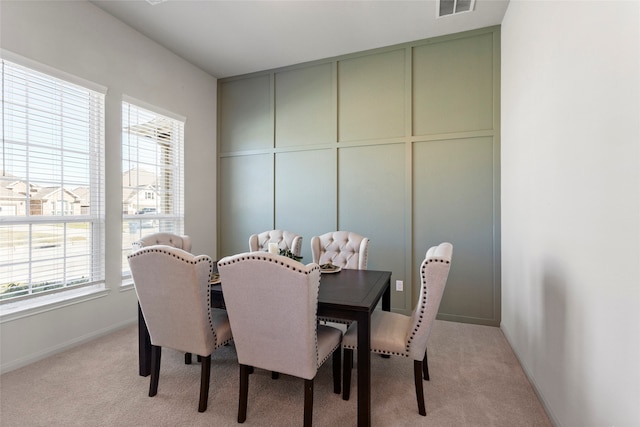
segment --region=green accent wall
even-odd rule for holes
[[[500,27],[483,29],[218,80],[218,179],[219,257],[247,251],[249,235],[271,229],[285,229],[303,235],[303,263],[311,262],[310,237],[334,230],[350,230],[371,238],[368,269],[392,271],[392,310],[409,314],[416,302],[420,284],[418,269],[428,247],[447,240],[454,245],[452,268],[439,313],[441,319],[498,326],[500,322],[499,110]],[[404,280],[404,292],[395,291],[395,280]]]

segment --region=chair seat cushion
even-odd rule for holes
[[[217,348],[231,341],[232,339],[232,333],[230,325],[226,311],[221,309],[211,309],[211,321],[213,328],[216,332],[216,348]]]
[[[371,351],[377,353],[384,354],[407,355],[407,333],[410,326],[411,318],[407,316],[397,313],[375,310],[371,317]],[[357,349],[357,324],[352,324],[343,337],[343,348],[352,349]]]
[[[323,325],[318,325],[317,333],[318,351],[318,367],[322,365],[332,354],[335,349],[339,346],[342,338],[342,331],[334,327]]]

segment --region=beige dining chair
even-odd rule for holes
[[[334,231],[317,236],[312,237],[311,241],[312,261],[317,264],[322,265],[330,262],[334,265],[342,268],[351,269],[367,269],[369,239],[356,233],[348,231]]]
[[[304,265],[287,257],[266,252],[250,252],[222,258],[218,263],[218,269],[221,276],[222,289],[233,334],[240,370],[240,382],[238,422],[243,423],[247,416],[249,373],[254,367],[304,379],[304,426],[312,426],[314,379],[320,366],[332,355],[334,392],[340,394],[341,342],[342,332],[336,328],[317,324],[317,311],[320,274],[319,266],[315,264]]]
[[[426,416],[422,378],[428,379],[427,354],[427,341],[437,314],[447,280],[450,268],[453,248],[450,243],[445,242],[428,250],[420,268],[421,286],[419,301],[411,316],[407,316],[397,313],[375,310],[371,318],[371,351],[377,354],[403,356],[414,360],[414,378],[418,410],[421,415]],[[344,358],[343,381],[343,399],[348,401],[350,392],[351,372],[353,365],[353,352],[357,347],[357,331],[352,325],[343,336]]]
[[[187,252],[191,252],[192,244],[190,236],[186,235],[179,235],[167,232],[159,232],[144,236],[140,239],[132,243],[132,250],[136,251],[142,248],[157,245],[165,245],[181,249]],[[192,355],[189,353],[185,353],[185,364],[192,364]]]
[[[367,269],[369,239],[359,234],[348,231],[334,231],[317,236],[311,237],[311,247],[313,262],[322,265],[329,263],[345,269]],[[348,320],[321,316],[319,320],[323,322],[331,322],[349,326],[353,321]]]
[[[181,249],[163,245],[155,245],[143,248],[129,255],[128,259],[140,307],[149,332],[151,344],[151,378],[149,392],[150,397],[157,395],[160,370],[161,354],[163,347],[198,355],[202,363],[199,405],[198,412],[204,412],[207,407],[212,352],[232,341],[232,334],[227,314],[224,310],[210,308],[210,277],[213,266],[211,258],[206,255],[195,256]]]
[[[278,244],[278,248],[288,250],[295,256],[300,257],[302,246],[302,236],[286,230],[281,230],[275,229],[256,234],[251,235],[249,239],[249,249],[251,252],[260,251],[267,251],[269,243],[274,243]]]
[[[160,245],[165,245],[181,249],[187,252],[191,252],[192,244],[191,238],[187,235],[179,235],[167,232],[160,232],[158,233],[150,234],[132,243],[132,249],[135,251],[147,246]]]

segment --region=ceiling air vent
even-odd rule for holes
[[[467,12],[473,11],[475,0],[439,0],[439,9],[438,16],[440,17],[452,15]]]

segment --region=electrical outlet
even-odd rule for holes
[[[401,280],[396,280],[396,291],[398,291],[402,292],[403,290],[403,281]]]

